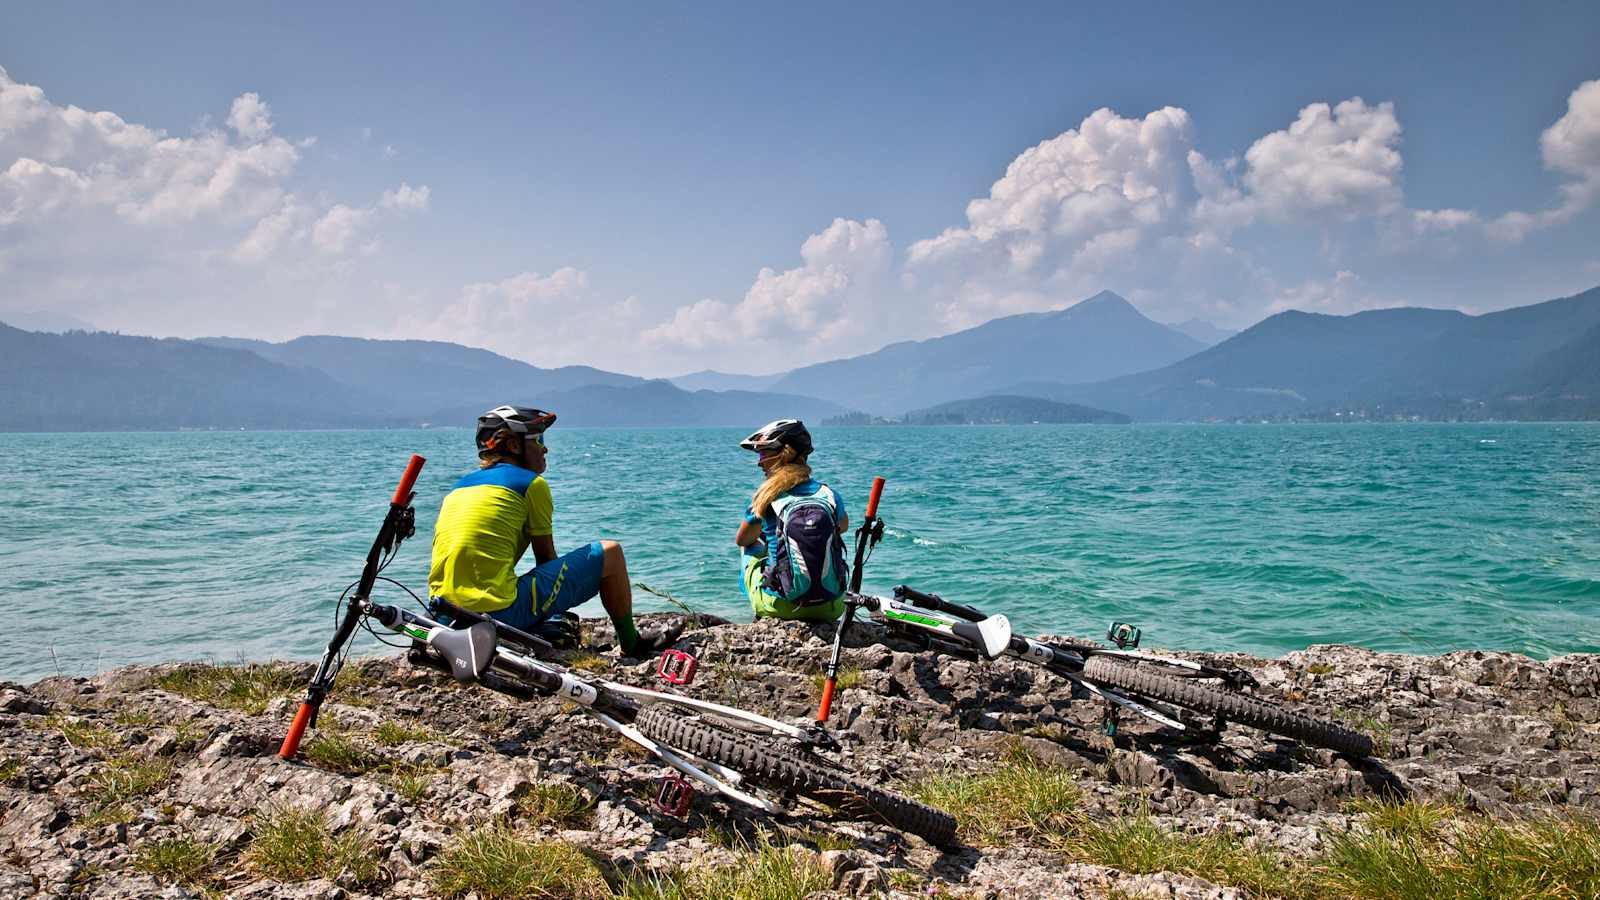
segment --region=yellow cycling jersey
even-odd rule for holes
[[[444,499],[435,525],[429,583],[430,595],[444,598],[470,611],[486,613],[510,607],[517,597],[517,565],[534,536],[552,535],[553,502],[547,480],[534,472],[509,463],[499,463],[464,476]]]

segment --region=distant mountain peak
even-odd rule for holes
[[[1134,308],[1130,302],[1115,292],[1108,290],[1103,290],[1073,305],[1076,307],[1109,306],[1125,306],[1129,308]]]

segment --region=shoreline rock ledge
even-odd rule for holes
[[[790,816],[770,818],[701,794],[685,819],[666,816],[651,802],[663,768],[561,700],[516,701],[408,664],[400,655],[350,660],[299,763],[273,756],[314,666],[308,663],[134,665],[97,675],[0,686],[0,896],[331,898],[374,896],[773,896],[1130,897],[1363,896],[1358,850],[1384,837],[1414,841],[1420,858],[1467,845],[1438,834],[1471,835],[1495,828],[1562,828],[1594,852],[1600,797],[1600,654],[1537,660],[1498,651],[1412,656],[1325,645],[1267,660],[1236,654],[1194,654],[1250,668],[1265,695],[1371,733],[1379,755],[1355,761],[1233,726],[1214,744],[1126,719],[1114,739],[1101,733],[1099,704],[1064,680],[1006,659],[984,664],[933,656],[867,625],[852,634],[833,722],[847,768],[950,809],[961,819],[960,847],[941,849],[888,828],[801,803]],[[767,621],[743,625],[692,623],[681,644],[701,659],[691,694],[801,722],[812,715],[833,626]],[[652,664],[619,659],[606,621],[583,623],[589,649],[566,654],[568,665],[651,686]]]

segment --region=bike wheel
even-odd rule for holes
[[[879,818],[899,829],[922,837],[935,845],[946,846],[953,842],[957,822],[950,814],[866,782],[808,753],[786,750],[748,734],[726,731],[662,705],[645,705],[634,724],[645,735],[665,745],[732,768],[756,784],[817,798],[849,812]]]
[[[1086,661],[1082,674],[1085,679],[1100,685],[1122,689],[1137,695],[1174,704],[1194,711],[1221,716],[1226,720],[1297,740],[1307,744],[1361,757],[1369,756],[1373,750],[1372,738],[1348,728],[1309,716],[1230,689],[1211,686],[1192,679],[1172,676],[1149,670],[1143,666],[1104,656],[1094,656]]]

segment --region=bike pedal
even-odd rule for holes
[[[658,677],[671,684],[681,686],[691,684],[697,669],[697,658],[684,651],[673,649],[667,649],[662,652],[658,667]]]
[[[1113,622],[1107,632],[1107,638],[1117,645],[1118,649],[1138,648],[1142,632],[1140,628],[1129,623]]]
[[[656,807],[669,816],[680,818],[686,816],[692,805],[696,792],[692,784],[680,775],[675,773],[662,777],[656,800]]]

